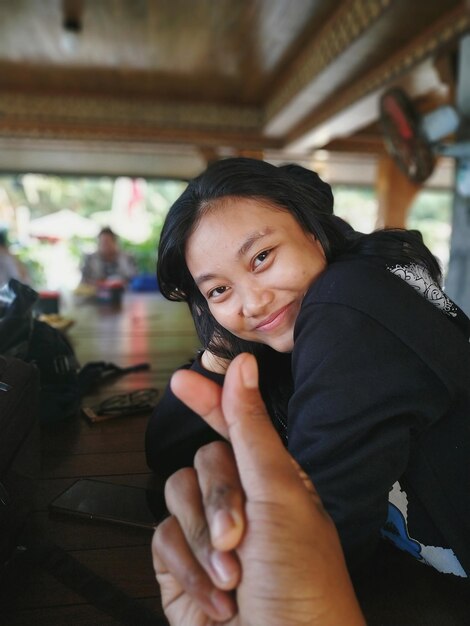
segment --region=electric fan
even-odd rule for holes
[[[430,113],[421,117],[410,98],[402,89],[395,87],[383,93],[380,102],[380,121],[386,148],[401,170],[413,181],[417,183],[423,183],[432,174],[438,154],[457,158],[470,156],[470,144],[466,142],[449,144],[439,143],[441,139],[450,135],[456,131],[460,122],[460,117],[456,110],[450,105],[441,106]]]

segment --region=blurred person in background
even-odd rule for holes
[[[16,256],[11,253],[9,248],[8,241],[7,232],[3,229],[0,233],[0,286],[4,285],[12,278],[24,283],[29,284],[30,281],[27,269]]]
[[[137,274],[137,268],[134,260],[132,256],[122,251],[119,245],[118,237],[114,231],[109,227],[105,227],[100,232],[98,236],[98,248],[96,252],[85,256],[82,266],[82,275],[81,282],[87,284],[94,285],[102,281],[111,280],[119,280],[126,284]]]

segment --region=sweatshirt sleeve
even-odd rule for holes
[[[192,466],[195,453],[202,446],[212,441],[221,439],[220,435],[207,425],[205,421],[192,411],[174,395],[168,383],[161,399],[154,410],[146,428],[145,443],[146,457],[148,466],[161,477],[166,478],[182,467]],[[209,371],[203,368],[198,358],[192,363],[185,364],[181,369],[190,369],[199,373],[223,386],[224,376]]]
[[[311,303],[303,306],[297,322],[293,357],[294,393],[289,404],[289,450],[308,474],[315,485],[324,504],[337,526],[349,566],[353,569],[371,556],[377,545],[382,527],[387,517],[388,493],[407,465],[413,433],[445,413],[450,401],[446,390],[437,377],[416,354],[389,331],[367,315],[344,305]]]

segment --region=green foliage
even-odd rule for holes
[[[451,216],[453,195],[451,191],[439,190],[424,190],[419,193],[412,206],[409,213],[409,222],[414,223],[426,220],[433,220],[440,223],[450,223]]]
[[[0,176],[0,188],[4,189],[12,206],[27,205],[30,209],[32,219],[66,208],[77,212],[84,217],[88,217],[97,212],[112,210],[114,178],[105,176],[97,177],[59,176],[35,174],[25,174],[12,176]],[[181,194],[187,184],[183,181],[173,180],[148,180],[146,192],[146,207],[149,212],[157,215],[168,210],[169,205]]]
[[[422,233],[424,241],[439,261],[445,275],[447,270],[449,255],[451,228],[451,222],[453,195],[451,191],[441,190],[423,190],[417,196],[409,212],[406,227],[412,229],[417,229]]]
[[[120,243],[122,249],[132,255],[135,260],[139,273],[145,273],[156,274],[156,264],[157,244],[161,228],[161,224],[157,224],[153,230],[152,234],[147,241],[139,244],[133,243],[121,238]]]
[[[369,187],[346,185],[334,185],[332,188],[334,196],[334,213],[349,223],[355,229],[361,232],[369,232],[373,231],[376,225],[377,217],[377,202],[374,189]]]
[[[97,212],[96,220],[103,225],[103,214],[112,210],[115,179],[111,177],[54,176],[35,174],[20,174],[0,177],[0,211],[3,203],[6,208],[5,216],[11,214],[18,206],[25,206],[29,208],[30,220],[64,209],[75,211],[83,217],[91,217]],[[155,273],[157,247],[162,226],[169,207],[184,190],[187,183],[179,180],[153,180],[145,180],[145,207],[149,224],[148,238],[143,243],[137,244],[120,237],[121,247],[135,258],[140,273]],[[28,268],[33,286],[45,287],[51,282],[56,282],[57,272],[51,272],[51,266],[55,263],[57,271],[57,250],[53,244],[33,240],[25,247],[18,246],[15,252]],[[80,262],[85,251],[92,251],[96,246],[96,240],[75,237],[67,241],[67,264],[74,269],[73,274],[77,274]],[[15,221],[7,225],[15,238]],[[72,282],[73,278],[64,274],[64,284]],[[55,273],[55,279],[49,279],[51,273]]]
[[[113,179],[108,177],[95,178],[75,177],[63,177],[47,175],[27,174],[15,176],[6,176],[0,177],[0,186],[5,190],[12,206],[26,205],[30,208],[32,219],[66,208],[76,211],[86,217],[94,212],[107,210],[111,208],[113,185]]]
[[[112,210],[114,177],[81,177],[26,174],[12,176],[0,176],[0,188],[11,207],[25,205],[29,207],[32,219],[66,208],[73,210],[86,218],[96,213]],[[150,218],[150,226],[147,240],[139,244],[132,243],[121,236],[120,242],[123,249],[133,255],[140,273],[154,273],[158,243],[162,226],[169,207],[187,186],[183,180],[146,180],[145,200],[147,212]],[[419,194],[409,213],[407,227],[420,230],[426,243],[445,267],[448,259],[452,197],[452,191],[425,190]],[[335,213],[347,221],[356,229],[362,232],[370,232],[376,227],[377,211],[377,202],[374,188],[348,185],[335,185],[333,189],[335,200]],[[35,285],[46,283],[47,268],[43,268],[43,248],[48,244],[33,241],[28,247],[19,249],[16,253],[27,266]],[[69,241],[69,252],[77,267],[85,249],[93,249],[97,241],[74,238]]]
[[[419,193],[409,211],[406,227],[420,231],[426,244],[438,259],[445,274],[448,264],[451,227],[452,204],[453,194],[451,190],[424,189]],[[335,214],[343,218],[357,230],[363,232],[370,232],[376,228],[377,215],[378,207],[374,188],[345,185],[335,185],[333,189],[335,200]]]
[[[15,254],[26,267],[31,285],[35,288],[37,288],[46,284],[46,278],[45,269],[39,259],[40,257],[39,249],[43,244],[37,242],[27,247],[19,247],[15,250]]]

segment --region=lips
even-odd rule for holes
[[[257,325],[254,330],[263,331],[269,331],[274,329],[284,322],[291,305],[292,304],[288,304],[280,309]]]

